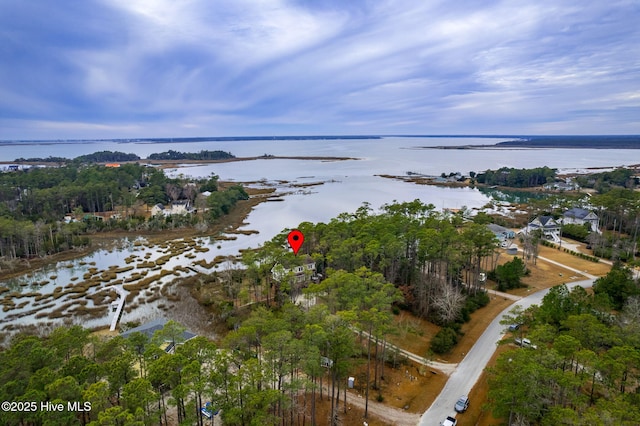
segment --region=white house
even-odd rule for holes
[[[151,208],[151,215],[154,216],[160,214],[164,214],[165,208],[165,207],[162,203],[158,203]]]
[[[271,271],[273,279],[277,281],[281,281],[291,273],[291,277],[295,283],[302,283],[310,280],[316,278],[316,264],[309,256],[305,260],[304,264],[292,266],[287,265],[286,267],[279,263],[274,266]]]
[[[314,295],[311,296],[302,294],[302,289],[308,286],[309,283],[318,281],[322,277],[316,271],[316,264],[311,257],[306,256],[302,264],[289,264],[277,263],[271,270],[272,276],[275,281],[281,282],[285,281],[290,285],[289,294],[292,302],[302,306],[308,308],[316,303],[316,299]]]
[[[552,240],[557,243],[561,242],[560,241],[560,224],[554,220],[551,216],[539,216],[529,223],[524,229],[519,232],[524,233],[531,233],[537,230],[541,230],[544,238]]]
[[[591,231],[600,233],[599,226],[599,217],[594,213],[585,209],[575,207],[563,213],[562,224],[576,224],[578,225],[589,224]]]
[[[151,208],[151,215],[154,216],[160,214],[167,216],[172,215],[182,215],[192,213],[195,211],[188,200],[178,200],[173,202],[168,206],[164,206],[163,204],[159,203],[155,205]]]
[[[562,181],[558,181],[550,183],[543,185],[544,188],[548,190],[565,191],[572,191],[579,190],[580,186],[570,178],[566,178],[564,182]]]

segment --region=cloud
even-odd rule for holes
[[[39,1],[5,2],[0,19],[0,61],[6,66],[0,67],[0,116],[13,124],[0,130],[0,138],[25,138],[43,133],[43,127],[26,123],[59,123],[47,126],[52,136],[100,137],[101,131],[111,137],[148,134],[158,136],[242,134],[339,133],[447,133],[512,132],[517,133],[552,132],[640,133],[640,122],[631,112],[640,107],[640,31],[637,27],[640,11],[633,1],[606,2],[546,1],[519,4],[511,2],[378,1],[296,0],[221,0],[214,2],[202,0],[94,0],[80,3]]]

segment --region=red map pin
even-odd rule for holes
[[[304,241],[304,236],[302,232],[298,230],[292,230],[288,235],[287,240],[288,238],[288,242],[294,253],[296,256]]]

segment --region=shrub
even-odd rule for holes
[[[523,285],[520,280],[524,276],[526,275],[528,271],[523,261],[515,256],[513,260],[502,265],[498,265],[495,270],[490,272],[489,277],[497,282],[499,291],[504,291],[515,288],[522,287]]]
[[[434,353],[439,354],[443,354],[447,353],[454,347],[458,340],[458,335],[456,331],[452,328],[448,327],[444,327],[434,336],[431,342],[430,348]]]
[[[470,315],[477,310],[485,306],[489,303],[490,299],[488,294],[486,291],[482,291],[475,294],[468,294],[458,316],[457,321],[463,323],[467,322],[471,319]],[[453,326],[452,324],[448,324],[449,328]]]

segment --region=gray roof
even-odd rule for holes
[[[163,329],[168,320],[161,317],[146,323],[134,328],[128,330],[120,334],[125,338],[132,334],[132,333],[139,332],[146,335],[149,339],[153,338],[155,331]],[[183,333],[183,337],[185,341],[197,336],[196,334],[185,330]]]
[[[497,233],[510,232],[514,232],[509,229],[499,225],[491,223],[491,224],[486,225],[492,232]]]
[[[588,210],[576,207],[571,209],[564,212],[564,216],[579,219],[583,219],[590,213]]]
[[[553,219],[552,216],[539,216],[538,219],[543,226],[547,226],[548,223]]]

